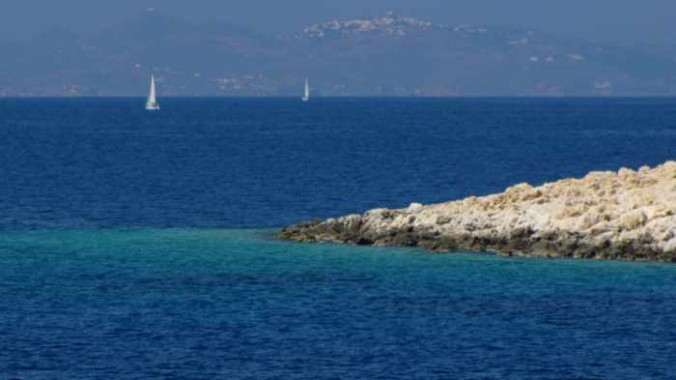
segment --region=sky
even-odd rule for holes
[[[216,20],[268,33],[284,33],[296,31],[312,23],[338,18],[374,17],[384,14],[388,10],[395,10],[402,14],[445,24],[480,24],[514,26],[551,32],[564,36],[622,44],[671,43],[676,33],[676,0],[416,0],[152,0],[3,0],[0,15],[0,32],[6,36],[24,38],[54,27],[65,27],[81,33],[92,32],[136,15],[150,8],[171,15],[197,20]]]

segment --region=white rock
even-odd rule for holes
[[[410,214],[417,213],[423,210],[424,206],[420,203],[411,203],[406,210],[406,212]]]

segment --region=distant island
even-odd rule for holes
[[[276,234],[278,238],[299,242],[332,242],[371,245],[422,247],[434,251],[490,251],[506,255],[676,262],[676,161],[669,161],[655,168],[643,167],[636,171],[624,168],[616,172],[593,172],[581,179],[566,179],[536,187],[524,183],[508,188],[504,193],[427,206],[415,203],[404,209],[374,209],[362,215],[355,214],[338,218],[299,224],[285,228]]]
[[[313,94],[322,97],[374,96],[381,97],[551,96],[672,96],[676,91],[676,46],[647,44],[635,46],[616,46],[588,40],[581,40],[525,28],[490,25],[444,25],[391,12],[378,17],[321,20],[285,34],[271,35],[218,22],[193,22],[149,10],[124,22],[107,26],[95,33],[79,34],[65,28],[50,29],[38,36],[25,40],[0,39],[4,58],[0,72],[0,96],[146,96],[146,78],[155,73],[160,92],[165,96],[301,96],[305,76],[311,77]]]

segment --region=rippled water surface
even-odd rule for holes
[[[339,215],[381,206],[400,207],[416,200],[427,203],[498,191],[517,182],[541,183],[587,172],[657,164],[676,157],[676,101],[628,99],[600,100],[501,100],[332,99],[307,103],[281,99],[165,99],[161,113],[143,113],[143,99],[11,100],[0,100],[0,379],[214,379],[676,379],[676,265],[660,264],[500,258],[478,254],[435,255],[416,250],[322,245],[297,245],[271,240],[271,228],[304,219]]]
[[[432,255],[413,250],[377,249],[321,245],[295,245],[267,240],[267,231],[211,230],[75,230],[57,231],[7,232],[0,235],[0,277],[2,321],[0,365],[8,376],[33,379],[140,378],[171,376],[182,378],[364,379],[497,378],[556,379],[566,378],[669,379],[675,375],[676,269],[673,265],[505,259],[487,255]]]
[[[165,99],[161,113],[145,113],[142,100],[123,99],[19,100],[0,100],[0,226],[53,228],[86,227],[276,227],[301,220],[345,214],[382,206],[403,207],[412,202],[440,202],[475,194],[498,192],[518,182],[540,183],[570,176],[581,176],[592,170],[616,170],[623,166],[654,165],[676,157],[676,100],[620,100],[392,99],[332,99],[303,103],[293,99]]]

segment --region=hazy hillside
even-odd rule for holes
[[[29,41],[0,40],[4,58],[0,64],[0,96],[144,95],[149,74],[156,73],[162,95],[263,96],[298,95],[304,75],[310,76],[315,93],[330,96],[373,95],[379,96],[566,95],[668,95],[676,92],[676,48],[655,46],[635,48],[606,46],[589,42],[571,40],[534,31],[488,26],[447,26],[390,14],[371,20],[337,20],[312,25],[292,35],[269,36],[220,24],[193,24],[164,16],[156,12],[147,12],[122,24],[93,35],[76,35],[65,29],[51,30]]]

